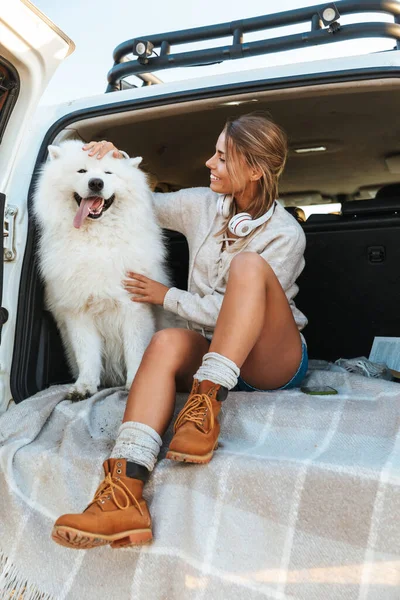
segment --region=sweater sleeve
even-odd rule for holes
[[[164,299],[164,308],[178,315],[188,321],[194,322],[204,327],[210,327],[214,329],[223,299],[224,295],[216,292],[201,297],[198,293],[192,293],[172,287],[167,292]]]
[[[193,230],[196,226],[197,220],[201,214],[199,207],[202,203],[210,201],[210,196],[214,193],[208,188],[203,188],[185,188],[175,192],[165,193],[153,192],[153,206],[158,221],[161,227],[179,232],[187,237]]]

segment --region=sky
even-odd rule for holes
[[[115,47],[123,41],[152,34],[220,23],[315,5],[316,1],[292,0],[280,0],[278,9],[276,0],[155,0],[149,1],[131,0],[33,0],[34,4],[71,38],[76,43],[76,50],[60,66],[43,95],[41,103],[47,105],[105,92],[107,84],[107,73],[113,64],[112,54]],[[391,48],[395,44],[389,40],[358,40],[287,52],[266,55],[249,59],[228,61],[216,66],[184,68],[155,73],[164,81],[169,81],[211,74],[223,73],[262,66],[285,64],[292,62],[321,59],[325,57],[360,54]],[[306,24],[294,27],[277,29],[267,33],[259,32],[245,35],[244,41],[253,41],[268,37],[272,37],[309,30]],[[362,20],[392,20],[388,15],[364,14]],[[341,17],[340,23],[344,24],[361,20],[358,16]],[[212,44],[217,46],[230,44],[232,40],[220,39]],[[185,46],[177,46],[175,51],[182,51]]]

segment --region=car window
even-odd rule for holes
[[[341,203],[330,203],[328,204],[323,204],[309,205],[305,206],[299,205],[299,206],[304,212],[307,220],[311,214],[340,214],[341,210]]]
[[[285,208],[296,207],[303,210],[305,218],[306,220],[312,214],[337,214],[341,212],[341,202],[335,202],[335,199],[329,196],[324,196],[318,192],[299,192],[285,195],[281,195],[279,199]]]

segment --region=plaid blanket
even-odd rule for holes
[[[342,373],[315,369],[309,377],[309,384],[330,384],[341,392],[336,396],[308,396],[296,390],[267,393],[231,393],[224,404],[220,447],[209,465],[176,464],[163,458],[172,432],[168,430],[160,459],[144,492],[154,520],[154,543],[146,546],[113,551],[109,546],[87,551],[74,551],[57,545],[49,539],[53,522],[61,513],[82,511],[91,499],[103,475],[102,463],[108,456],[125,407],[126,392],[120,389],[104,390],[77,405],[63,399],[64,386],[55,386],[11,408],[0,419],[0,600],[92,600],[102,598],[125,600],[285,599],[302,600],[398,600],[400,596],[400,418],[400,384]],[[177,405],[178,411],[187,397],[179,395]]]

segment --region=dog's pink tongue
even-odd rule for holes
[[[83,222],[89,214],[90,209],[95,202],[97,198],[95,197],[88,199],[82,199],[80,205],[76,214],[74,218],[73,224],[75,228],[80,228]]]

